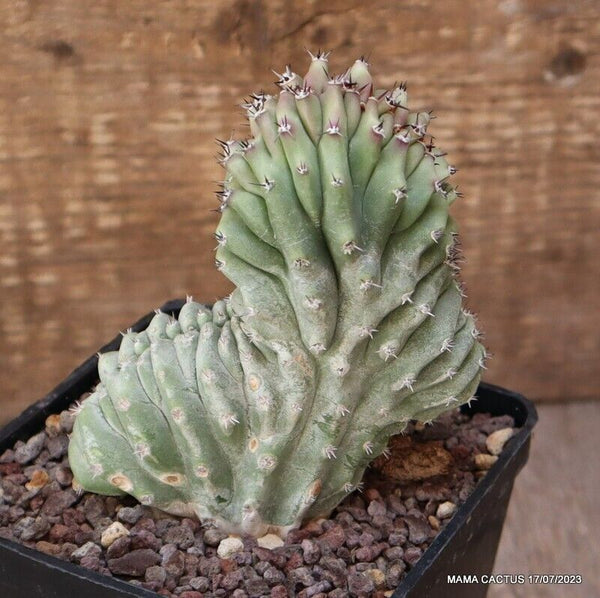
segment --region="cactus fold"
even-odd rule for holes
[[[217,267],[238,286],[231,296],[209,308],[188,299],[177,318],[158,312],[145,332],[124,334],[119,351],[99,356],[100,384],[79,410],[69,448],[70,463],[79,484],[87,490],[104,494],[128,494],[166,511],[214,521],[226,531],[259,535],[272,530],[282,535],[308,518],[327,515],[347,494],[358,488],[367,464],[384,451],[391,435],[401,432],[409,420],[426,421],[473,398],[486,355],[473,318],[462,306],[462,292],[457,277],[457,232],[448,208],[459,195],[447,179],[454,171],[426,133],[431,114],[408,111],[405,85],[388,90],[375,90],[366,61],[359,60],[341,76],[328,77],[326,54],[318,53],[304,79],[287,68],[280,78],[278,95],[253,94],[244,105],[249,117],[251,139],[221,142],[226,175],[219,195],[221,216],[217,231]]]

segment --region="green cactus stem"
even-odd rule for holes
[[[208,308],[189,299],[176,318],[158,312],[145,332],[124,334],[120,350],[99,356],[100,385],[79,410],[70,444],[70,463],[78,482],[85,490],[105,494],[128,494],[168,512],[212,520],[226,531],[259,535],[272,531],[283,535],[306,519],[327,515],[347,495],[357,489],[368,463],[385,450],[390,436],[402,431],[409,420],[426,421],[473,398],[486,355],[473,318],[462,306],[456,227],[448,209],[459,195],[448,180],[455,171],[428,136],[429,112],[409,112],[405,85],[388,90],[375,90],[366,61],[358,60],[341,76],[329,77],[326,53],[316,54],[304,79],[286,67],[276,95],[253,94],[245,104],[252,136],[244,141],[221,141],[225,178],[219,193],[221,217],[217,232],[217,268],[238,286],[229,298]]]

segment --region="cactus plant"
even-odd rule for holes
[[[177,318],[158,312],[144,333],[125,332],[119,351],[99,355],[99,385],[79,410],[69,448],[70,463],[79,485],[89,491],[112,495],[126,493],[166,511],[211,520],[226,531],[258,535],[272,531],[283,536],[306,519],[327,515],[345,496],[359,488],[368,462],[385,452],[389,437],[402,431],[410,420],[426,421],[473,398],[486,355],[473,316],[462,308],[456,227],[448,208],[459,195],[448,179],[455,171],[425,132],[432,114],[408,111],[405,84],[386,90],[375,89],[366,60],[359,59],[341,76],[329,77],[326,53],[315,54],[304,79],[287,67],[279,79],[278,95],[253,94],[246,103],[251,139],[220,142],[226,175],[219,194],[221,216],[217,231],[217,266],[238,288],[210,309],[188,298]]]

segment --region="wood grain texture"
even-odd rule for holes
[[[494,358],[487,378],[542,400],[597,397],[600,318],[599,202],[600,4],[584,0],[447,0],[293,2],[282,0],[127,0],[14,0],[0,3],[0,382],[3,420],[43,394],[115,332],[166,299],[190,293],[209,302],[231,289],[213,268],[214,182],[222,175],[214,160],[214,136],[227,136],[233,128],[244,135],[238,103],[251,90],[272,85],[269,70],[290,61],[300,70],[306,62],[303,46],[333,49],[332,68],[342,68],[362,53],[368,53],[376,75],[383,84],[408,79],[412,106],[437,109],[432,133],[461,170],[456,177],[466,197],[457,208],[468,262],[464,269],[470,306],[478,312]]]
[[[600,553],[600,511],[596,508],[600,489],[600,469],[597,465],[598,433],[600,426],[600,409],[596,403],[590,402],[565,405],[542,405],[538,407],[540,419],[534,431],[529,462],[519,475],[516,481],[494,569],[494,573],[552,574],[567,573],[583,575],[583,585],[511,585],[491,586],[488,598],[588,598],[600,596],[600,572],[597,567]]]

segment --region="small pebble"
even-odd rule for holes
[[[86,543],[76,550],[71,553],[71,557],[76,560],[79,560],[87,556],[99,556],[102,551],[100,547],[92,541]]]
[[[422,554],[422,549],[413,546],[406,549],[404,554],[404,558],[405,562],[406,562],[413,567],[420,558]]]
[[[269,566],[263,573],[263,578],[270,584],[275,584],[284,583],[286,579],[285,574],[273,566]]]
[[[240,552],[244,550],[244,544],[242,540],[238,537],[234,536],[229,536],[221,541],[217,549],[217,553],[220,558],[226,559],[230,557],[235,553]]]
[[[154,565],[147,568],[145,572],[145,581],[152,582],[156,582],[161,585],[163,585],[166,579],[167,575],[166,570],[162,567],[158,565]]]
[[[18,447],[15,451],[14,456],[14,460],[21,465],[28,463],[36,458],[41,452],[44,446],[47,437],[45,432],[41,432],[28,439],[27,442]]]
[[[50,495],[45,502],[42,508],[43,513],[49,516],[54,516],[62,514],[64,510],[65,510],[76,502],[78,498],[74,491],[69,489],[56,492]]]
[[[37,490],[43,488],[47,484],[49,480],[49,476],[46,471],[41,469],[37,469],[32,475],[30,481],[25,484],[26,490]]]
[[[477,468],[481,470],[489,470],[494,464],[498,460],[498,456],[484,453],[480,453],[475,455],[474,461]]]
[[[50,525],[47,519],[43,514],[37,517],[24,517],[16,524],[14,529],[15,535],[23,541],[27,541],[35,539],[39,539],[46,535],[50,529]]]
[[[385,573],[379,569],[368,569],[365,573],[365,575],[369,576],[377,588],[381,588],[385,583],[386,578],[385,577]]]
[[[46,445],[48,452],[49,457],[52,459],[57,460],[63,457],[67,453],[68,449],[68,439],[66,435],[62,434],[61,435],[53,437],[47,439]]]
[[[350,573],[348,577],[348,589],[350,596],[360,597],[361,596],[370,596],[375,589],[375,585],[372,579],[368,576],[362,573]]]
[[[257,539],[258,546],[268,549],[272,550],[280,547],[284,545],[284,541],[277,535],[273,534],[267,534]]]
[[[273,587],[271,591],[270,598],[288,598],[289,594],[285,586],[283,585],[278,585],[274,587]]]
[[[437,519],[440,520],[445,519],[451,517],[455,513],[457,509],[457,505],[451,501],[447,501],[440,504],[437,509],[436,514]]]
[[[486,442],[486,446],[489,452],[493,455],[499,455],[502,451],[505,444],[508,440],[512,436],[514,432],[512,428],[504,428],[491,433],[487,438]]]
[[[61,550],[61,546],[54,544],[50,542],[40,540],[36,543],[35,548],[39,551],[49,555],[56,556],[60,554]]]
[[[124,507],[118,510],[117,517],[120,521],[131,524],[133,525],[137,523],[144,513],[144,509],[142,505],[137,505],[134,507]]]
[[[162,558],[161,564],[170,576],[177,578],[181,577],[185,569],[185,554],[180,550],[178,550],[176,544],[165,544],[160,550],[160,554]]]
[[[414,515],[406,515],[405,520],[408,527],[410,543],[411,542],[415,544],[420,544],[424,542],[429,538],[430,532],[430,527],[427,522],[422,516],[418,517]]]
[[[45,423],[45,431],[49,437],[54,437],[61,433],[62,431],[60,416],[59,414],[52,414],[46,418]]]
[[[217,547],[221,541],[228,536],[220,530],[216,528],[208,528],[203,535],[203,542],[209,546]]]
[[[106,552],[106,558],[118,558],[125,555],[131,548],[131,540],[129,536],[122,536],[114,541],[108,548]]]
[[[72,432],[73,426],[75,419],[75,413],[69,410],[65,410],[60,413],[60,422],[62,431],[68,434]]]
[[[387,568],[386,575],[386,586],[394,588],[398,586],[406,569],[406,564],[402,561],[395,561]]]
[[[430,525],[434,530],[439,531],[440,527],[440,522],[437,517],[433,516],[435,515],[431,515],[427,517]]]
[[[14,450],[9,448],[4,451],[0,457],[0,464],[6,464],[11,463],[15,461],[15,454]]]
[[[316,563],[319,559],[321,555],[321,551],[318,544],[312,540],[306,539],[302,541],[301,545],[303,553],[304,562],[311,565]]]
[[[194,534],[191,528],[186,525],[175,525],[168,529],[163,536],[163,541],[167,543],[173,543],[179,548],[184,550],[194,545]]]
[[[294,569],[288,573],[288,581],[294,584],[300,583],[305,587],[309,587],[315,583],[315,580],[311,574],[310,569],[306,567],[299,567]]]
[[[210,586],[210,580],[206,577],[198,576],[190,579],[189,584],[194,590],[201,592],[205,592],[209,590]]]
[[[373,500],[369,505],[367,510],[368,514],[372,517],[381,516],[385,516],[387,512],[385,505],[381,502],[377,500]]]
[[[113,574],[137,577],[144,575],[146,570],[150,567],[159,563],[161,559],[157,553],[149,549],[135,550],[119,558],[108,560],[108,567]]]
[[[116,521],[110,525],[102,532],[101,537],[101,545],[106,548],[110,546],[118,539],[124,536],[129,536],[130,532],[122,523]]]
[[[345,540],[345,533],[343,528],[339,525],[335,523],[326,533],[319,537],[319,542],[334,551],[339,549],[344,544]]]

